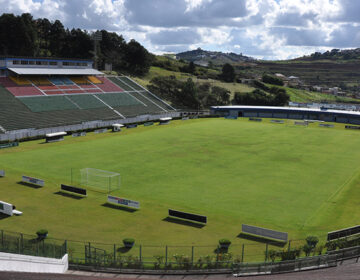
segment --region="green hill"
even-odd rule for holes
[[[250,85],[238,83],[228,83],[213,79],[200,79],[194,75],[177,71],[171,71],[163,68],[157,67],[152,66],[148,74],[142,77],[133,77],[138,83],[145,87],[147,87],[150,83],[151,79],[158,77],[175,76],[178,80],[185,81],[189,78],[193,79],[194,82],[200,84],[205,83],[209,83],[213,86],[217,86],[225,88],[231,92],[231,100],[234,96],[235,92],[246,93],[251,92],[256,88]],[[331,95],[323,93],[315,92],[292,88],[284,87],[280,88],[285,88],[290,97],[290,101],[295,102],[309,103],[314,102],[342,103],[360,103],[360,100],[358,99],[343,97],[338,97]],[[211,70],[215,74],[217,73],[216,70]]]

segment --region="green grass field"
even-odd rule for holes
[[[116,133],[96,134],[90,133],[85,137],[76,138],[66,137],[65,141],[45,145],[43,140],[24,142],[19,147],[0,150],[0,169],[5,169],[7,176],[0,179],[0,199],[15,204],[24,215],[0,219],[0,229],[30,233],[42,228],[48,229],[51,237],[74,240],[93,241],[105,243],[120,243],[124,237],[134,237],[138,245],[208,245],[214,248],[219,238],[228,238],[233,242],[232,249],[242,243],[253,243],[238,237],[243,223],[289,232],[289,239],[303,238],[312,233],[322,237],[329,231],[358,224],[360,216],[358,200],[360,193],[360,135],[358,131],[346,131],[343,124],[336,124],[336,128],[319,128],[316,123],[306,127],[294,126],[290,120],[283,124],[272,124],[268,119],[261,123],[250,122],[246,119],[233,120],[217,119],[200,119],[185,121],[174,121],[168,126],[139,127]],[[90,191],[87,198],[77,199],[59,194],[60,183],[69,183],[71,169],[78,170],[87,167],[101,169],[120,173],[122,178],[121,189],[112,194],[140,201],[141,207],[140,211],[131,212],[105,206],[106,194]],[[187,211],[208,216],[208,224],[202,228],[165,221],[168,208]],[[18,184],[22,174],[45,179],[46,187],[34,188]]]

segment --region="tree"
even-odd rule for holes
[[[229,104],[230,100],[230,91],[224,88],[216,86],[215,86],[211,88],[211,93],[215,98],[217,102],[217,103],[213,105],[225,105]]]
[[[51,26],[50,30],[49,39],[49,49],[51,56],[60,57],[65,57],[66,49],[69,46],[66,46],[66,42],[65,41],[67,37],[67,34],[62,23],[58,20],[56,20]]]
[[[207,83],[199,83],[197,86],[198,96],[201,103],[204,107],[212,106],[208,104],[216,104],[216,102],[215,97],[214,99],[212,94],[211,96],[211,87],[210,83],[206,82]]]
[[[290,96],[287,94],[285,89],[276,87],[271,87],[270,92],[270,93],[274,95],[272,105],[277,106],[282,106],[287,105],[290,100]]]
[[[175,106],[179,106],[178,101],[178,97],[181,93],[182,85],[183,84],[181,81],[177,80],[175,76],[168,76],[163,77],[159,76],[152,79],[148,87],[149,90],[161,98],[170,102]]]
[[[12,14],[4,14],[0,16],[0,54],[3,55],[32,56],[36,53],[37,45],[37,36],[36,27],[31,15],[29,14],[23,14],[20,16],[15,16]]]
[[[35,55],[38,56],[49,57],[52,55],[49,49],[50,41],[50,37],[52,24],[51,23],[48,19],[44,18],[45,19],[38,19],[34,22],[37,28],[38,36],[38,43],[37,41],[38,46],[38,50]]]
[[[233,104],[238,105],[270,105],[271,103],[271,96],[262,90],[256,89],[253,92],[249,93],[242,93],[236,92],[233,100],[232,101]]]
[[[268,83],[270,84],[283,86],[284,84],[284,82],[280,79],[276,77],[269,75],[265,74],[264,76],[263,74],[262,80],[264,83]]]
[[[134,40],[132,40],[126,45],[125,52],[125,67],[130,73],[138,75],[142,75],[147,74],[149,70],[153,59],[152,56],[141,44]]]
[[[194,74],[195,70],[195,65],[193,61],[192,60],[189,64],[188,69],[188,73],[193,74]]]
[[[113,69],[116,70],[120,70],[125,68],[125,54],[126,42],[122,36],[115,33],[116,32],[110,33],[105,30],[101,30],[102,36],[102,41],[99,42],[100,47],[99,58],[99,64],[104,67],[106,63],[112,63]]]
[[[18,34],[20,38],[19,38],[21,42],[20,45],[20,51],[21,55],[28,56],[34,56],[37,52],[38,47],[37,40],[37,32],[35,24],[35,22],[33,19],[32,15],[28,13],[25,13],[20,16],[19,24],[20,22],[19,30],[20,34]]]
[[[309,256],[313,249],[314,248],[309,245],[310,244],[305,244],[302,249],[307,257]]]
[[[178,102],[183,105],[183,107],[195,109],[200,109],[200,107],[201,103],[200,103],[198,95],[196,86],[192,79],[188,77],[188,80],[184,83],[182,87],[181,94],[179,97]]]
[[[222,79],[227,82],[233,82],[235,78],[235,70],[233,66],[228,63],[226,63],[222,68],[221,79]]]
[[[62,23],[58,20],[52,22],[45,18],[34,20],[30,14],[23,14],[19,17],[12,14],[1,14],[0,19],[0,55],[23,56],[37,56],[60,57],[89,59],[93,57],[93,42],[90,35],[86,30],[76,29],[65,29]],[[104,65],[107,62],[111,62],[115,70],[123,71],[138,75],[146,74],[149,71],[153,56],[140,44],[132,39],[129,43],[126,43],[122,36],[102,30],[103,39],[97,47],[97,52],[100,65]]]

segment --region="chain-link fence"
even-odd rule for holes
[[[281,253],[294,252],[298,252],[297,257],[307,255],[301,251],[301,247],[307,242],[304,240],[292,240],[287,243],[269,241],[262,243],[258,242],[234,243],[227,248],[222,248],[217,244],[206,246],[155,246],[135,244],[131,247],[127,247],[123,244],[107,244],[94,242],[84,243],[86,242],[67,241],[69,257],[70,263],[82,265],[91,265],[108,267],[127,268],[153,268],[157,269],[194,268],[192,269],[203,268],[230,267],[234,263],[249,263],[270,261],[272,259],[277,261],[281,260]],[[314,255],[322,252],[314,250],[310,253]],[[274,258],[271,252],[276,252],[276,257]],[[322,236],[324,241],[326,236]]]
[[[66,242],[61,240],[44,238],[39,238],[38,236],[34,236],[25,234],[1,230],[0,233],[0,251],[2,252],[35,256],[54,258],[61,259],[66,253]]]
[[[311,260],[311,257],[319,257],[317,260],[320,266],[326,260],[321,256],[335,254],[332,252],[340,252],[346,248],[359,246],[357,250],[343,251],[343,257],[352,257],[360,254],[360,235],[349,238],[326,243],[326,235],[320,237],[318,242],[307,251],[306,248],[307,240],[291,240],[286,243],[265,240],[255,242],[233,243],[226,249],[218,244],[206,246],[154,246],[138,244],[129,245],[116,243],[112,244],[43,238],[36,236],[0,230],[0,251],[11,253],[54,258],[61,258],[68,252],[70,265],[87,266],[109,268],[164,269],[197,269],[230,268],[235,267],[240,271],[267,270],[270,262],[272,264],[281,262],[285,265],[284,261],[300,260],[296,263],[291,263],[286,267],[300,266]]]

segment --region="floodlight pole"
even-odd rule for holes
[[[102,35],[101,31],[98,31],[94,32],[92,36],[92,40],[94,41],[94,68],[96,69],[98,68],[97,57],[97,46],[99,41],[102,41]]]

